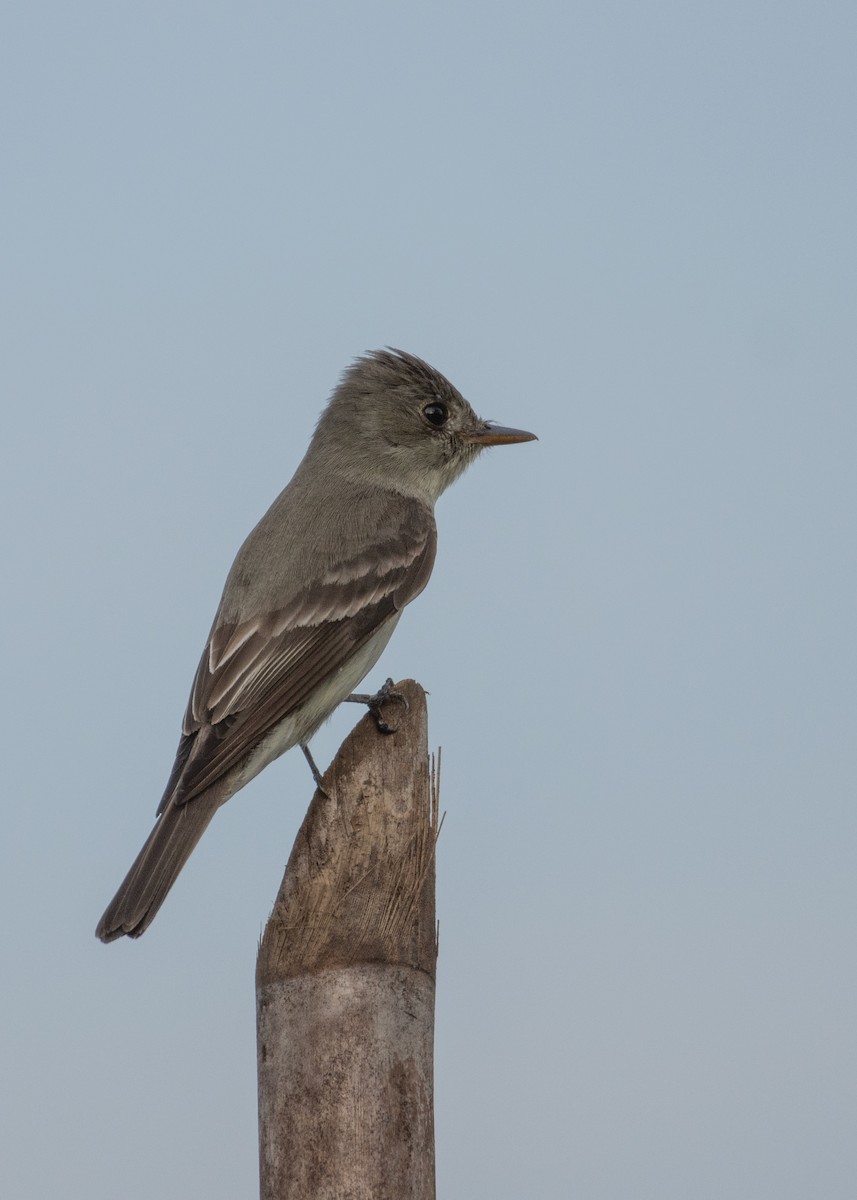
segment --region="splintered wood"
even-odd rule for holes
[[[434,1200],[433,1042],[436,945],[434,856],[438,832],[438,781],[428,753],[425,691],[411,680],[395,685],[409,703],[385,706],[385,716],[399,731],[384,737],[368,714],[347,738],[324,778],[325,794],[317,790],[294,845],[275,906],[263,936],[257,963],[257,992],[261,1200]]]

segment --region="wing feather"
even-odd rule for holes
[[[324,572],[316,586],[305,588],[279,609],[232,624],[215,624],[197,669],[183,726],[183,736],[160,811],[171,798],[185,804],[242,761],[278,723],[305,703],[325,680],[335,674],[391,618],[422,591],[431,573],[436,549],[436,533],[431,511],[417,505],[407,508],[398,533],[378,546],[364,549]]]

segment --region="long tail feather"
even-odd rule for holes
[[[188,858],[226,796],[223,788],[216,784],[187,803],[178,807],[171,801],[158,819],[150,835],[100,921],[95,935],[105,943],[122,936],[139,937],[151,923]]]

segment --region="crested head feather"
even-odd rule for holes
[[[475,458],[480,448],[461,436],[486,426],[463,396],[446,377],[419,357],[398,349],[388,348],[366,353],[348,367],[318,421],[307,459],[366,487],[381,486],[432,504]],[[444,414],[443,422],[439,427],[426,418],[426,408],[440,405]]]

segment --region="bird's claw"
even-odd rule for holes
[[[403,703],[406,713],[409,709],[409,703],[405,695],[394,690],[392,678],[388,678],[379,690],[373,694],[351,694],[346,699],[351,702],[363,703],[367,706],[369,711],[375,720],[378,731],[383,734],[393,734],[398,731],[399,725],[389,725],[384,719],[381,711],[383,704],[390,701]]]

